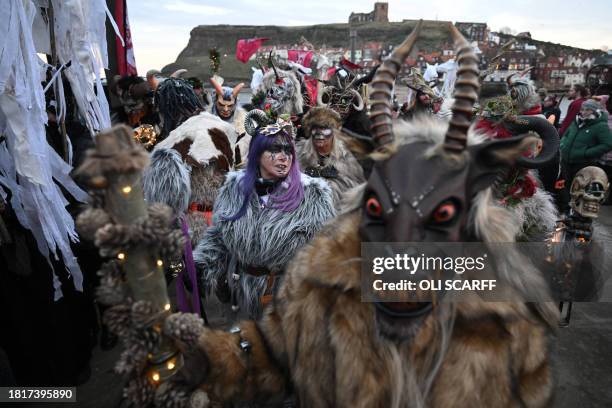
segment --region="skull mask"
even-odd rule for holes
[[[608,193],[609,185],[608,179],[606,174],[600,167],[590,166],[582,169],[577,173],[572,182],[570,190],[571,199],[570,206],[575,212],[584,217],[591,218],[597,218],[600,206],[606,198]]]
[[[364,107],[363,99],[357,90],[350,88],[344,90],[333,86],[325,86],[320,92],[318,96],[318,102],[319,106],[324,106],[328,107],[336,112],[341,116],[342,120],[345,120],[351,112],[351,110],[362,111]]]
[[[292,112],[284,112],[283,110],[295,93],[295,87],[292,81],[286,77],[278,79],[272,87],[268,91],[265,98],[265,105],[270,107],[271,111],[277,114],[288,113]]]

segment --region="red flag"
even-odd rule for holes
[[[360,69],[364,68],[360,65],[352,62],[343,57],[341,61],[340,60],[340,65],[350,69],[352,70],[356,69]]]
[[[114,17],[119,29],[121,36],[124,40],[125,46],[121,43],[121,39],[117,36],[116,39],[117,59],[118,71],[119,75],[137,75],[137,72],[132,43],[131,34],[128,17],[126,0],[118,0],[115,4]]]
[[[313,51],[292,50],[288,50],[288,60],[298,63],[304,67],[309,68],[312,59],[314,54]]]
[[[236,48],[236,59],[243,63],[247,63],[251,56],[259,49],[263,42],[269,40],[269,38],[254,38],[250,39],[242,39],[238,40]]]

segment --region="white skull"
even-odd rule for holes
[[[576,174],[572,182],[570,190],[571,199],[570,206],[575,212],[584,217],[591,218],[597,218],[600,206],[605,200],[607,196],[609,187],[608,179],[606,174],[600,167],[590,166],[582,169]]]

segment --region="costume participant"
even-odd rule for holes
[[[533,82],[529,79],[524,77],[532,68],[529,68],[521,72],[513,74],[506,78],[509,90],[509,94],[515,105],[518,114],[525,115],[542,115],[542,110],[541,99]]]
[[[156,125],[159,123],[159,116],[155,109],[153,97],[154,92],[148,83],[143,78],[136,76],[123,76],[125,77],[115,76],[115,82],[114,93],[118,96],[125,115],[125,119],[130,127],[136,127],[143,124]]]
[[[246,111],[237,104],[238,95],[245,83],[240,83],[233,88],[226,86],[222,86],[222,80],[218,82],[215,78],[210,78],[210,82],[213,86],[216,92],[212,109],[212,113],[227,122],[232,124],[236,132],[237,148],[235,152],[236,162],[237,165],[246,161],[246,157],[248,152],[248,147],[251,139],[250,135],[246,134],[244,127]]]
[[[341,117],[331,109],[318,107],[312,109],[304,116],[302,124],[307,139],[299,141],[297,145],[298,157],[301,167],[307,175],[314,177],[322,177],[329,183],[333,193],[335,210],[340,210],[341,202],[345,192],[365,181],[362,168],[353,155],[347,148],[342,140],[336,135],[341,125]]]
[[[254,317],[260,316],[263,306],[269,302],[272,294],[277,288],[286,265],[300,247],[306,244],[334,213],[331,189],[323,180],[302,174],[296,156],[290,122],[281,122],[258,128],[250,145],[248,162],[245,170],[229,174],[219,193],[213,212],[213,224],[197,247],[194,256],[202,280],[207,288],[216,290],[217,296],[225,302],[231,298],[233,311],[244,310]]]
[[[248,321],[227,332],[202,328],[196,341],[190,329],[176,335],[189,343],[189,355],[181,372],[164,386],[176,393],[207,392],[210,402],[247,401],[261,403],[282,401],[283,393],[294,391],[302,407],[395,407],[415,405],[437,408],[456,405],[508,407],[518,402],[527,407],[549,406],[553,391],[547,347],[550,324],[556,324],[557,312],[551,304],[526,304],[525,299],[547,286],[538,271],[513,250],[504,251],[505,273],[494,272],[497,279],[509,285],[508,302],[486,302],[475,296],[462,302],[402,303],[363,302],[361,296],[361,242],[463,241],[472,238],[486,243],[513,242],[516,228],[506,210],[493,203],[489,189],[500,169],[511,167],[533,140],[529,135],[467,147],[468,128],[478,87],[478,58],[453,25],[453,35],[460,41],[457,99],[450,125],[432,117],[394,130],[390,108],[391,90],[398,71],[413,46],[422,23],[384,63],[373,83],[373,123],[372,134],[380,148],[377,162],[358,209],[335,220],[294,258],[277,295],[261,322]],[[528,127],[542,133],[551,131],[548,122],[530,117]]]
[[[553,197],[544,189],[540,185],[538,174],[532,170],[537,167],[538,171],[543,168],[554,166],[559,153],[555,153],[555,158],[551,161],[535,165],[513,167],[505,176],[496,189],[496,194],[501,204],[512,210],[516,223],[522,227],[518,239],[522,241],[541,241],[554,229],[558,216]],[[483,89],[481,93],[481,106],[480,117],[476,124],[475,129],[483,133],[486,137],[494,140],[508,138],[519,134],[524,128],[516,118],[516,105],[509,95],[503,95],[505,89],[499,89],[499,84],[483,84]],[[541,141],[545,144],[546,152],[558,145],[558,136],[552,135],[551,139]]]
[[[411,68],[410,73],[404,82],[414,93],[410,106],[406,105],[402,106],[401,115],[404,120],[412,120],[415,116],[425,114],[430,114],[438,113],[434,106],[434,102],[439,103],[440,99],[432,88],[424,79],[418,68]]]
[[[171,130],[167,138],[157,144],[151,154],[151,162],[144,175],[144,189],[146,201],[164,203],[172,207],[176,216],[188,215],[188,222],[194,243],[198,241],[207,225],[211,222],[213,205],[226,173],[234,169],[235,161],[234,153],[237,137],[234,126],[207,112],[200,112],[201,106],[197,97],[190,85],[180,79],[168,78],[160,85],[157,98],[160,102],[160,112],[164,120],[164,127]],[[173,129],[174,124],[180,125]]]
[[[254,90],[252,101],[253,106],[258,109],[263,110],[273,120],[282,115],[291,117],[302,115],[304,108],[304,103],[301,88],[301,84],[295,72],[287,70],[281,70],[275,66],[270,57],[270,65],[273,67],[265,73],[258,88]]]
[[[203,111],[204,107],[188,82],[182,79],[170,77],[160,83],[155,94],[155,104],[158,109],[161,119],[161,132],[158,138],[160,141],[164,139],[175,129],[189,118]]]
[[[362,85],[370,83],[378,67],[374,67],[368,74],[358,79],[354,71],[362,67],[352,63],[346,59],[342,59],[338,67],[333,68],[333,73],[326,81],[321,81],[323,84],[317,95],[317,101],[318,105],[332,109],[340,115],[342,122],[342,127],[359,134],[365,135],[369,134],[370,122],[366,112],[363,98],[361,94],[362,90]]]
[[[605,275],[609,275],[609,265],[605,265],[605,252],[601,241],[598,241],[597,232],[594,228],[593,222],[598,216],[600,207],[607,198],[609,191],[609,183],[607,175],[600,167],[589,166],[578,171],[571,184],[570,190],[571,198],[570,205],[571,209],[568,215],[558,222],[557,228],[548,241],[554,245],[546,245],[549,249],[549,256],[545,258],[551,265],[552,286],[559,296],[561,316],[559,326],[564,327],[569,325],[572,306],[572,301],[586,301],[591,302],[598,301],[605,280]]]

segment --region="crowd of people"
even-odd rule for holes
[[[606,96],[590,96],[585,86],[575,85],[568,91],[566,107],[521,74],[508,77],[506,83],[487,83],[469,66],[472,53],[457,35],[461,47],[454,76],[447,73],[432,83],[414,69],[404,82],[413,96],[404,105],[392,101],[398,62],[406,59],[409,41],[401,45],[388,60],[362,79],[341,61],[315,91],[307,86],[300,66],[260,66],[261,79],[252,90],[252,101],[241,106],[237,98],[245,84],[227,84],[218,76],[210,77],[210,95],[199,79],[178,71],[165,78],[156,70],[145,76],[114,77],[107,88],[115,122],[129,125],[150,152],[150,164],[142,177],[146,202],[167,204],[178,223],[186,228],[198,284],[190,286],[188,257],[166,275],[193,296],[202,298],[203,309],[195,310],[187,303],[174,308],[204,316],[211,304],[224,305],[223,319],[207,330],[197,348],[210,368],[181,382],[191,391],[201,383],[214,382],[216,387],[206,388],[212,398],[225,402],[239,400],[286,402],[288,394],[307,406],[349,405],[354,398],[372,402],[362,406],[391,406],[404,398],[399,390],[412,390],[435,406],[444,406],[449,397],[443,381],[461,370],[446,361],[431,362],[445,353],[457,360],[472,358],[468,340],[457,337],[426,350],[427,337],[448,336],[447,306],[434,313],[413,304],[404,309],[377,302],[376,307],[359,301],[358,268],[350,263],[359,257],[359,242],[468,240],[544,242],[556,228],[559,220],[578,211],[570,198],[573,178],[585,167],[598,166],[609,172],[612,142]],[[36,330],[22,322],[34,313],[22,290],[42,290],[23,274],[41,274],[50,266],[34,255],[37,251],[24,228],[19,227],[8,207],[1,207],[2,218],[17,235],[2,244],[1,262],[9,266],[17,292],[3,285],[3,298],[19,303],[24,311],[3,318],[16,336],[1,345],[7,353],[12,382],[22,384],[52,384],[74,384],[82,383],[94,338],[101,331],[103,348],[112,348],[117,338],[101,325],[93,300],[100,260],[88,243],[75,244],[78,261],[89,265],[85,295],[65,291],[64,309],[53,312],[56,326],[38,329],[72,337],[68,342],[57,336],[57,347],[27,355],[35,346],[23,338],[36,337]],[[463,305],[454,310],[456,328],[464,337],[489,335],[503,337],[498,330],[515,330],[524,340],[524,355],[509,347],[487,351],[492,365],[504,366],[509,358],[518,361],[509,378],[493,379],[499,382],[541,384],[542,400],[549,398],[546,351],[541,340],[547,325],[530,320],[534,315],[550,323],[555,312],[508,305],[497,309],[476,303],[492,319],[487,320]],[[511,401],[513,395],[494,395],[475,385],[462,397],[490,402]],[[401,363],[399,355],[410,352],[427,354],[414,372]],[[423,351],[404,350],[400,338],[419,335]],[[334,369],[346,370],[351,364],[362,369],[346,371],[347,382],[334,376]],[[236,332],[214,330],[247,319]],[[398,328],[395,319],[414,319],[420,324]],[[522,388],[518,398],[527,406],[537,406]],[[82,353],[73,365],[75,352],[66,348],[77,342]],[[445,160],[456,153],[456,162],[466,167],[447,166]],[[437,143],[445,153],[438,156],[428,149]],[[432,319],[426,335],[419,319]],[[146,140],[140,138],[145,125],[153,128]],[[516,287],[513,299],[519,304],[523,294]],[[316,363],[318,354],[335,362]],[[73,131],[73,146],[84,146]],[[392,367],[400,378],[388,378]],[[330,392],[330,381],[338,386]]]

